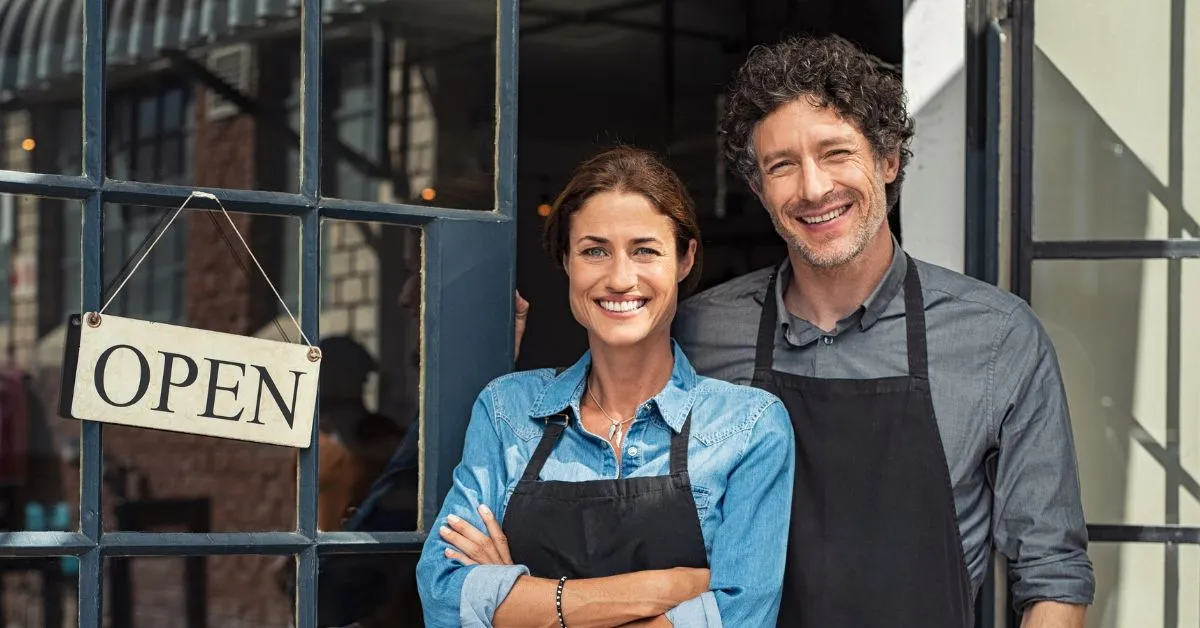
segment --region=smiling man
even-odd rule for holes
[[[674,334],[701,374],[767,389],[786,402],[797,438],[797,464],[780,626],[867,628],[967,628],[994,546],[1010,560],[1015,607],[1023,614],[1023,628],[1081,628],[1094,591],[1068,408],[1054,348],[1032,310],[1017,297],[963,275],[910,258],[890,235],[886,216],[896,206],[913,132],[900,79],[854,46],[839,38],[797,38],[752,51],[734,81],[722,130],[727,158],[761,201],[790,251],[780,265],[714,287],[681,304]]]

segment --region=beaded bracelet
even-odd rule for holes
[[[557,586],[556,597],[556,610],[558,618],[560,624],[560,628],[566,628],[566,625],[562,609],[562,596],[564,585],[568,578],[567,576],[562,576]]]

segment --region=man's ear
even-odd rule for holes
[[[890,184],[894,182],[898,175],[900,167],[900,153],[898,149],[883,157],[882,164],[882,170],[885,182]]]

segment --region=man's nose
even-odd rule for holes
[[[816,163],[809,163],[802,168],[800,181],[797,193],[799,197],[812,204],[818,204],[833,190],[834,186],[832,179],[823,167]]]

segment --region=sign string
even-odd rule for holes
[[[194,198],[202,198],[214,201],[220,209],[234,232],[289,318],[296,328],[301,338],[310,349],[315,348],[303,331],[298,321],[257,259],[252,250],[234,223],[229,213],[218,198],[211,193],[200,191],[192,191],[184,201],[171,216],[165,228],[159,230],[157,235],[136,261],[129,272],[124,274],[123,280],[117,285],[101,308],[99,314],[103,314],[162,237],[180,214]]]

